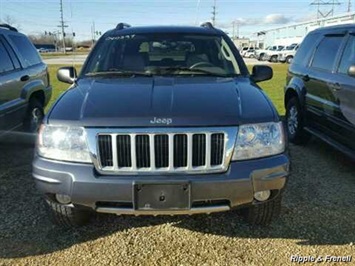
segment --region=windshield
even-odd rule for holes
[[[279,46],[281,47],[277,48],[277,51],[280,51],[284,49],[284,46]]]
[[[298,45],[297,44],[293,44],[291,45],[286,47],[285,50],[291,50],[296,49],[294,48]]]
[[[203,75],[232,76],[240,74],[239,65],[230,47],[222,36],[183,34],[147,34],[125,35],[117,35],[109,36],[99,42],[86,67],[83,74],[88,76],[93,75],[108,75],[106,74],[119,75],[135,74],[144,75]]]

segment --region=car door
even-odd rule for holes
[[[16,107],[16,103],[18,96],[13,93],[20,84],[19,83],[18,73],[16,71],[16,64],[11,56],[11,52],[9,48],[5,42],[4,37],[0,35],[0,92],[0,128],[1,132],[12,129],[22,122],[18,121],[13,115]]]
[[[314,53],[308,69],[308,73],[302,77],[306,88],[306,94],[307,116],[311,126],[327,134],[330,130],[328,127],[328,119],[334,119],[337,107],[335,103],[336,99],[334,93],[330,84],[332,84],[335,76],[334,70],[336,61],[339,55],[340,49],[345,38],[343,33],[341,34],[328,34],[324,36],[318,44]]]
[[[326,126],[331,129],[335,138],[341,143],[355,150],[355,77],[348,74],[351,66],[355,66],[355,33],[350,33],[347,37],[346,43],[343,50],[338,66],[336,74],[333,76],[332,83],[329,84],[334,96],[333,106],[335,107],[333,115],[328,117]]]

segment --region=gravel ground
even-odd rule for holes
[[[181,217],[122,217],[107,215],[98,215],[89,226],[74,230],[66,230],[54,227],[47,219],[42,200],[35,188],[31,175],[31,162],[33,150],[29,145],[0,145],[0,265],[191,265],[282,265],[291,264],[290,255],[313,256],[322,256],[331,255],[340,256],[353,255],[353,266],[355,262],[355,196],[355,167],[353,162],[319,141],[313,140],[305,147],[290,146],[293,171],[284,198],[281,218],[267,228],[250,228],[233,213],[227,213]]]

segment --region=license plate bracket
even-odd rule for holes
[[[190,208],[190,183],[179,183],[177,184],[134,184],[134,208],[137,210],[177,210],[185,210]]]

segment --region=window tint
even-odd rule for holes
[[[38,53],[31,42],[24,36],[15,35],[11,35],[9,36],[11,40],[17,48],[24,61],[25,65],[24,67],[25,67],[37,64],[41,62],[41,59]]]
[[[347,74],[349,69],[351,65],[355,65],[355,36],[350,36],[345,49],[340,63],[339,70],[338,70],[340,73]]]
[[[304,66],[308,64],[310,55],[312,54],[313,48],[316,43],[319,36],[318,34],[310,34],[306,36],[306,37],[300,45],[295,56],[295,57],[292,62],[293,64],[302,65]]]
[[[0,74],[4,72],[10,71],[14,69],[14,67],[10,57],[2,42],[0,40]]]
[[[312,64],[312,67],[329,71],[333,70],[334,62],[343,39],[343,36],[332,36],[330,37],[325,37],[320,43],[315,53]]]

